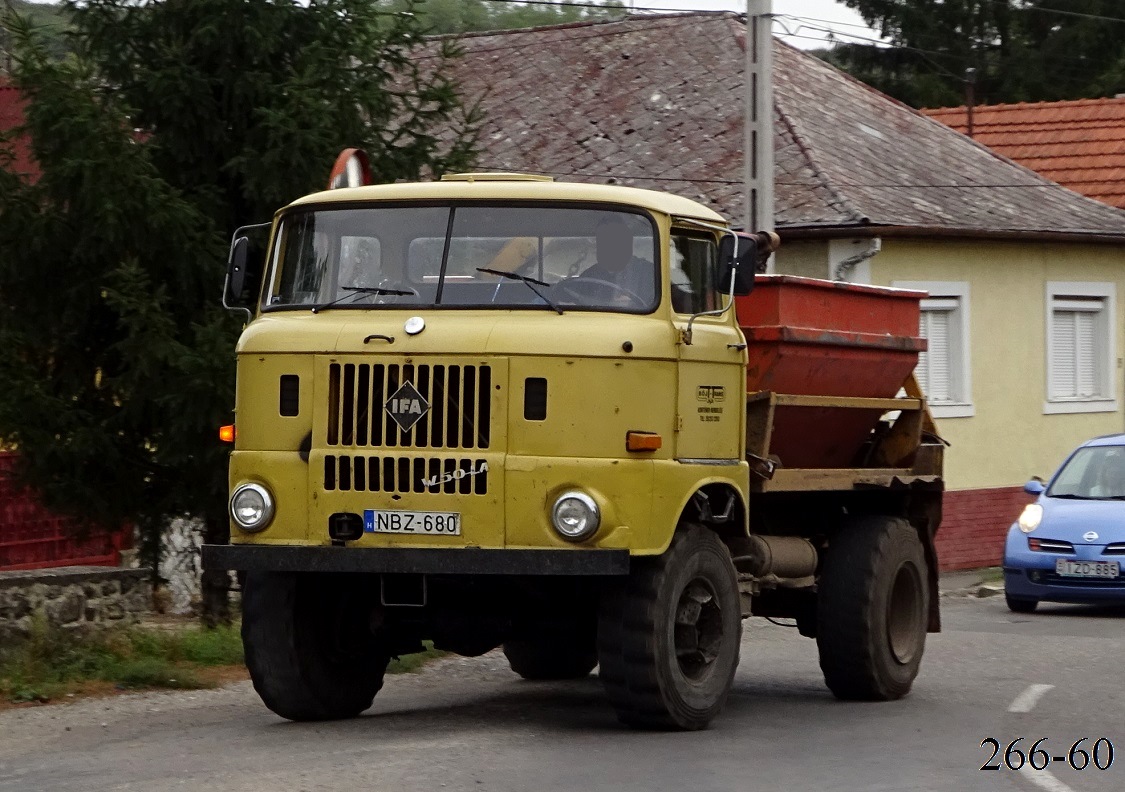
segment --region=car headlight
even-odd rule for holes
[[[600,524],[600,511],[595,501],[588,495],[579,491],[569,491],[564,493],[556,500],[551,513],[553,527],[563,539],[577,542],[588,538],[596,532]]]
[[[1043,507],[1035,502],[1026,506],[1018,519],[1018,525],[1021,531],[1025,533],[1032,533],[1039,525],[1043,515]]]
[[[273,498],[268,489],[258,483],[247,483],[237,487],[232,494],[229,505],[229,511],[232,519],[243,531],[254,532],[262,530],[270,523],[274,514],[274,503]]]

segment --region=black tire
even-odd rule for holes
[[[1034,612],[1037,608],[1039,601],[1035,599],[1024,599],[1014,598],[1006,594],[1005,597],[1007,606],[1012,612],[1025,614]]]
[[[369,708],[382,683],[389,659],[368,627],[368,610],[354,604],[369,601],[369,595],[354,590],[356,584],[345,577],[251,571],[247,576],[243,592],[243,614],[242,633],[246,663],[256,690],[268,708],[280,716],[295,721],[314,721],[352,718]]]
[[[579,679],[587,677],[597,664],[597,649],[594,641],[574,634],[565,633],[558,637],[540,637],[512,639],[504,643],[503,650],[512,670],[526,680],[541,681]]]
[[[916,530],[904,519],[880,516],[853,519],[831,538],[819,580],[817,639],[820,662],[826,684],[838,699],[880,701],[902,698],[910,691],[923,655],[928,622],[929,603],[928,572],[923,548]]]
[[[668,550],[658,558],[634,560],[631,576],[605,593],[600,608],[598,630],[598,655],[601,680],[620,721],[633,727],[690,730],[702,729],[718,714],[726,700],[738,662],[741,636],[741,617],[737,575],[726,547],[715,534],[695,524],[686,524],[677,531]]]

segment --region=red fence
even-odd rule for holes
[[[79,520],[54,514],[41,505],[32,493],[15,485],[11,473],[16,455],[9,452],[0,452],[0,570],[15,570],[77,565],[118,565],[127,532],[107,533],[103,531],[85,530]]]

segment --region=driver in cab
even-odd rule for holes
[[[595,289],[590,292],[592,298],[609,305],[636,309],[651,306],[655,301],[654,267],[652,262],[633,255],[634,245],[634,235],[622,217],[611,214],[601,221],[595,230],[597,262],[581,273],[577,279],[594,285]]]

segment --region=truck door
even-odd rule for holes
[[[744,338],[729,314],[719,317],[699,317],[691,325],[691,343],[679,344],[677,408],[675,458],[712,461],[742,461],[745,404]],[[717,246],[712,234],[673,229],[670,256],[670,276],[675,324],[680,331],[686,331],[691,315],[721,308],[725,299],[719,282]]]

